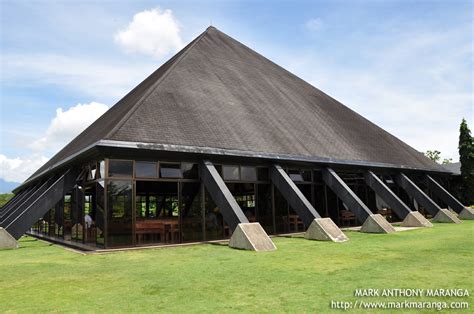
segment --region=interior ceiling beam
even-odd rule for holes
[[[277,165],[272,165],[270,168],[270,177],[272,182],[277,188],[295,211],[306,226],[310,226],[314,219],[321,217],[314,207],[311,204],[293,181],[281,166]]]
[[[338,175],[333,169],[329,168],[322,169],[322,175],[323,179],[326,184],[338,197],[348,208],[352,212],[354,213],[360,223],[364,223],[369,216],[373,214],[370,210],[349,187]]]

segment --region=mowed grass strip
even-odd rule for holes
[[[276,252],[258,253],[231,249],[224,245],[205,244],[183,247],[139,250],[91,255],[81,255],[30,237],[21,238],[19,250],[0,250],[0,312],[154,312],[158,311],[177,312],[329,312],[331,301],[356,301],[354,290],[360,288],[418,288],[422,289],[451,288],[469,289],[473,295],[474,221],[464,221],[462,225],[436,224],[434,228],[419,229],[383,235],[346,232],[351,241],[343,243],[309,241],[302,238],[272,238],[278,248]],[[474,307],[473,296],[466,298],[410,298],[411,301],[467,301]],[[368,301],[404,300],[406,298],[364,298]]]

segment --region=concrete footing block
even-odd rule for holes
[[[272,241],[264,230],[259,223],[240,223],[234,231],[230,239],[229,243],[229,247],[240,249],[258,251],[271,251],[276,250],[276,247]]]
[[[433,224],[423,216],[420,212],[416,211],[412,211],[406,216],[401,225],[403,227],[433,227]]]
[[[466,207],[459,213],[458,218],[464,220],[474,220],[474,208]]]
[[[14,249],[18,248],[18,243],[15,238],[8,233],[4,228],[0,227],[0,250],[3,249]]]
[[[461,223],[461,222],[458,217],[457,217],[451,212],[447,209],[442,209],[434,216],[435,217],[431,220],[435,222],[446,223],[454,223],[458,224]]]
[[[366,220],[362,226],[360,230],[360,232],[369,233],[392,233],[397,231],[395,229],[382,215],[378,214],[371,214]]]
[[[317,218],[313,220],[310,226],[307,230],[304,236],[306,239],[323,241],[344,242],[349,240],[348,238],[330,218]]]

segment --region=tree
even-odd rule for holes
[[[452,158],[444,158],[442,162],[443,165],[450,164],[452,163]]]
[[[474,204],[474,147],[473,138],[470,130],[465,119],[463,118],[460,126],[459,147],[458,145],[461,166],[462,192],[462,199],[465,205],[470,205]]]
[[[425,156],[426,156],[430,159],[435,162],[439,162],[441,155],[440,157],[441,152],[436,150],[428,150],[425,152]]]

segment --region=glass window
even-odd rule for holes
[[[239,167],[237,166],[224,166],[222,167],[223,179],[226,180],[238,180],[240,179],[239,172]]]
[[[298,170],[289,170],[288,173],[289,177],[293,180],[291,181],[300,182],[304,181],[303,177],[300,171]]]
[[[136,170],[135,168],[136,173],[136,177],[156,177],[158,176],[157,169],[157,163],[153,162],[138,162],[137,160],[136,165]]]
[[[257,176],[256,169],[255,167],[245,166],[241,166],[241,180],[248,181],[257,181]]]
[[[183,174],[181,170],[181,165],[179,164],[160,164],[160,176],[163,178],[183,178]]]
[[[131,177],[133,174],[133,163],[132,161],[122,160],[110,160],[109,163],[109,175],[110,177],[119,176],[124,176]]]
[[[198,166],[197,164],[187,163],[182,163],[181,166],[183,177],[183,178],[188,179],[198,179]]]

